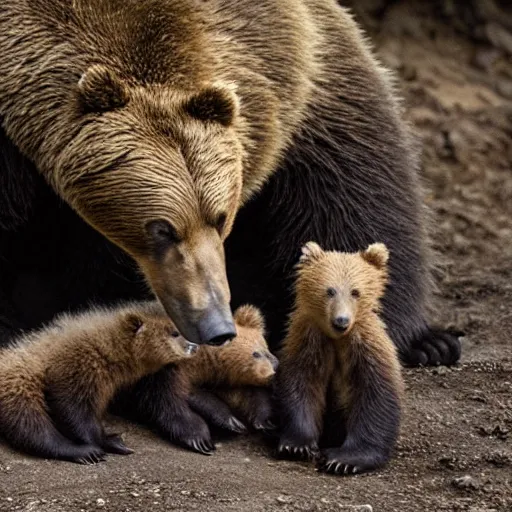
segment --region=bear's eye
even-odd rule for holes
[[[360,297],[360,293],[359,290],[355,289],[354,288],[351,292],[351,296],[355,298],[359,298]]]
[[[329,287],[327,290],[327,296],[330,297],[334,297],[337,293],[336,289],[332,287]]]
[[[178,243],[180,240],[178,235],[175,229],[168,221],[164,220],[154,220],[156,221],[151,221],[146,224],[146,229],[148,233],[151,237],[155,243],[157,245]]]
[[[171,337],[176,338],[180,336],[179,330],[178,332],[175,328],[171,328],[171,327],[167,329],[167,332]]]
[[[253,357],[257,359],[262,358],[262,354],[259,352],[253,352]]]
[[[213,223],[213,227],[217,230],[219,234],[221,234],[224,228],[226,221],[226,214],[222,213],[224,214],[219,215],[215,222]]]

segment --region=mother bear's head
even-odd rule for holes
[[[142,269],[150,285],[183,335],[191,341],[198,343],[220,344],[236,335],[229,305],[230,293],[226,275],[223,242],[230,232],[241,200],[243,151],[235,130],[239,121],[237,96],[229,85],[221,84],[207,85],[192,92],[156,85],[142,87],[129,83],[106,66],[94,65],[85,72],[78,83],[76,115],[81,117],[81,130],[59,157],[57,173],[59,193],[88,223],[132,256]]]

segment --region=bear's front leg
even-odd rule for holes
[[[336,375],[333,382],[346,418],[346,437],[341,447],[329,447],[323,452],[317,469],[333,474],[348,475],[374,470],[385,465],[389,460],[399,433],[403,384],[400,371],[400,364],[394,346],[382,327],[375,322],[377,326],[367,327],[363,337],[350,343],[338,355],[342,368],[335,370]]]
[[[205,455],[210,455],[215,449],[208,426],[204,420],[190,408],[188,403],[189,385],[185,375],[176,367],[169,365],[155,374],[144,377],[133,387],[120,393],[112,405],[113,412],[122,416],[150,425],[165,438],[172,442]]]
[[[313,331],[305,332],[297,332],[292,323],[290,331],[283,345],[277,377],[276,393],[278,397],[278,406],[280,414],[280,424],[281,432],[278,448],[278,453],[281,457],[297,459],[311,459],[317,456],[323,421],[323,416],[325,411],[327,388],[331,377],[334,359],[332,345],[323,340],[321,336]]]
[[[272,393],[270,389],[259,387],[243,387],[234,389],[222,390],[217,391],[217,393],[225,403],[239,414],[255,430],[267,432],[274,430],[276,426],[274,422],[274,417],[275,411],[273,406]]]

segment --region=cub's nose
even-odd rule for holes
[[[346,331],[350,324],[350,317],[346,316],[338,316],[332,321],[332,325],[335,330],[339,332],[344,332]]]

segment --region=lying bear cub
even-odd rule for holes
[[[100,421],[116,393],[169,364],[176,365],[182,377],[181,381],[189,397],[190,405],[215,423],[236,432],[242,432],[246,426],[223,405],[225,409],[212,411],[217,399],[213,393],[200,387],[206,385],[225,385],[218,389],[226,403],[241,411],[242,418],[263,428],[268,422],[271,410],[268,395],[264,393],[254,395],[259,387],[269,385],[277,366],[277,359],[269,353],[263,334],[263,320],[260,311],[251,306],[242,306],[235,313],[238,335],[230,344],[218,348],[194,345],[182,337],[157,302],[139,302],[110,309],[102,308],[75,315],[61,315],[45,328],[22,337],[0,352],[0,433],[13,447],[38,456],[91,464],[104,460],[106,453],[126,455],[134,452],[125,446],[119,435],[106,433]],[[190,447],[207,454],[215,447],[197,442]],[[257,397],[259,407],[253,407],[254,401]]]
[[[303,248],[297,270],[295,307],[291,315],[288,333],[283,343],[277,380],[282,424],[278,452],[282,457],[309,459],[317,457],[320,470],[337,474],[354,474],[383,466],[389,459],[399,432],[401,401],[403,384],[397,352],[380,317],[380,300],[384,294],[388,276],[387,268],[388,250],[382,243],[372,244],[364,251],[356,253],[345,253],[322,250],[315,242],[309,242]],[[299,372],[303,378],[298,382],[294,377]]]

